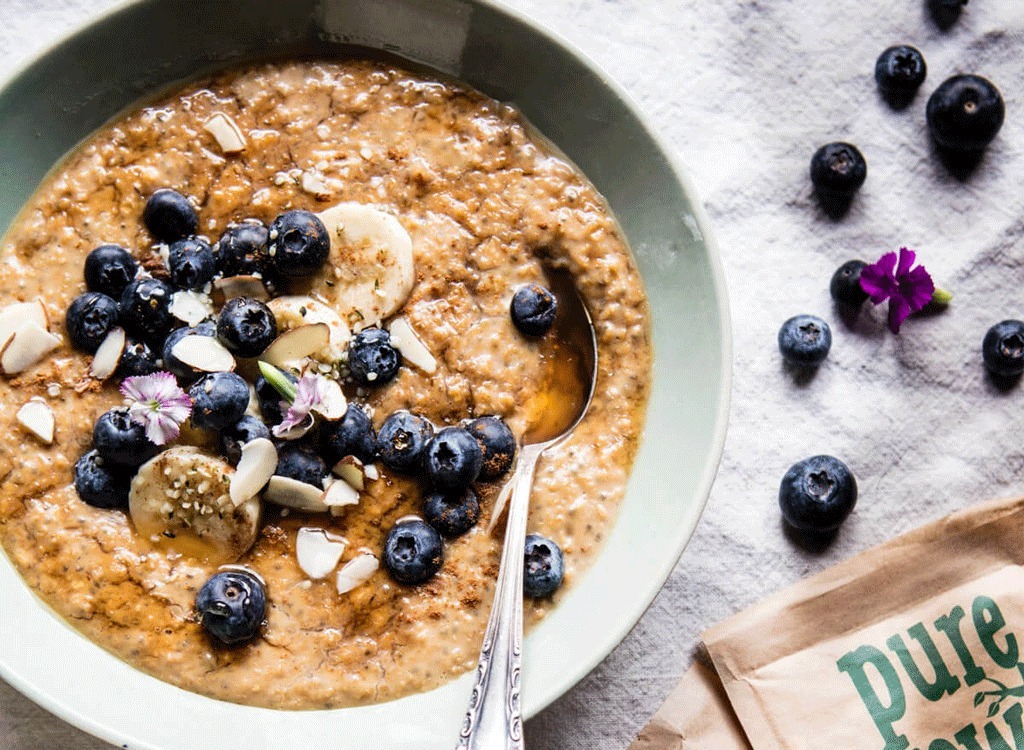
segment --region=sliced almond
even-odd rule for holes
[[[342,479],[356,490],[363,491],[365,487],[365,471],[363,463],[356,457],[350,455],[344,457],[336,463],[332,470],[334,474]]]
[[[362,553],[353,558],[340,569],[337,576],[337,590],[339,594],[344,594],[370,579],[379,567],[379,560],[371,553]]]
[[[326,323],[316,323],[303,325],[287,331],[279,336],[266,350],[260,358],[266,362],[280,368],[287,368],[290,364],[301,360],[318,352],[327,347],[330,341],[330,329]]]
[[[22,325],[31,320],[44,330],[48,329],[48,320],[45,307],[38,298],[28,302],[18,302],[9,305],[0,310],[0,347],[6,345]]]
[[[34,397],[21,407],[17,413],[16,418],[21,425],[47,445],[53,444],[55,421],[54,413],[48,404],[41,397]]]
[[[236,508],[249,499],[259,494],[274,475],[278,462],[278,453],[273,443],[268,438],[256,438],[243,445],[240,458],[235,472],[232,476],[229,493],[230,499]]]
[[[389,327],[391,343],[401,354],[403,359],[429,375],[435,373],[437,369],[437,361],[419,338],[405,317],[398,317],[393,320]]]
[[[379,479],[380,475],[379,470],[376,464],[367,464],[364,468],[364,473],[366,478],[372,481]]]
[[[275,475],[270,478],[263,495],[264,500],[286,507],[305,512],[315,513],[328,511],[328,507],[321,499],[324,492],[321,488],[279,475]]]
[[[236,362],[231,352],[214,337],[199,335],[184,335],[173,347],[172,354],[183,363],[203,372],[229,372],[235,370]]]
[[[501,489],[495,502],[491,517],[488,522],[487,531],[489,535],[496,527],[504,511],[512,492],[514,482],[511,478]]]
[[[199,292],[184,290],[173,293],[168,311],[176,318],[184,322],[192,328],[213,315],[214,310],[212,301],[208,295]]]
[[[337,420],[343,417],[347,409],[347,401],[342,390],[340,383],[329,378],[323,378],[320,386],[322,399],[320,403],[312,407],[312,410],[328,420]]]
[[[333,481],[327,487],[322,494],[321,501],[324,505],[332,509],[352,505],[358,504],[360,495],[358,491],[345,481]]]
[[[126,343],[126,335],[123,328],[116,327],[111,329],[95,353],[90,368],[90,376],[98,380],[106,380],[116,371],[124,351]]]
[[[284,440],[296,440],[301,438],[307,434],[313,427],[315,423],[314,418],[312,414],[307,414],[299,423],[288,429],[280,432],[275,432],[276,436]]]
[[[217,112],[203,124],[204,129],[212,135],[224,153],[229,154],[241,152],[246,148],[246,139],[241,129],[230,116]]]
[[[298,530],[296,537],[296,554],[299,566],[311,579],[321,579],[330,574],[336,567],[349,542],[343,537],[320,528],[303,527]]]
[[[214,290],[223,296],[224,302],[237,297],[245,297],[267,302],[270,297],[260,277],[249,275],[239,275],[220,279],[214,281]]]
[[[26,370],[39,362],[62,343],[60,337],[50,333],[35,320],[26,320],[18,327],[13,337],[5,344],[0,352],[0,370],[6,375],[16,375]]]

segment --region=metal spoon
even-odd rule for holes
[[[553,356],[565,358],[560,369],[561,375],[550,384],[553,392],[538,394],[559,408],[545,408],[543,422],[528,426],[521,441],[518,463],[514,474],[502,555],[494,599],[479,659],[474,686],[457,747],[472,750],[523,750],[520,689],[523,624],[523,594],[524,552],[529,500],[537,462],[543,453],[569,436],[587,411],[593,396],[597,373],[597,349],[595,332],[589,315],[575,288],[570,274],[563,270],[551,270],[548,275],[550,286],[558,301],[558,312],[552,334],[557,338]]]

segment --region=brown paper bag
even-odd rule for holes
[[[754,750],[1024,750],[1024,498],[976,506],[898,538],[795,585],[704,633],[705,643]]]
[[[627,750],[751,750],[738,721],[730,706],[721,682],[712,669],[698,661],[684,677]]]

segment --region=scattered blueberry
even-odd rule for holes
[[[215,247],[218,271],[225,277],[263,273],[265,266],[268,238],[268,229],[258,220],[251,219],[228,226]]]
[[[512,465],[517,447],[514,435],[505,422],[497,416],[484,416],[470,422],[466,428],[478,442],[482,452],[482,461],[479,479],[486,481],[492,481],[504,475]]]
[[[1005,377],[1016,377],[1024,373],[1024,321],[1009,319],[993,325],[987,332],[983,340],[982,349],[984,364],[988,371],[994,375]]]
[[[157,241],[169,244],[194,234],[198,228],[198,217],[194,208],[185,196],[171,189],[164,188],[156,191],[147,200],[143,213],[143,220],[150,233]]]
[[[529,284],[519,288],[515,293],[510,304],[510,313],[512,321],[518,330],[527,336],[542,336],[550,330],[555,320],[558,306],[556,297],[546,288],[537,284]]]
[[[830,326],[819,317],[810,315],[798,315],[787,320],[780,329],[778,335],[778,345],[783,358],[792,365],[803,367],[811,367],[819,365],[828,355],[832,341]]]
[[[459,427],[448,427],[437,432],[430,441],[426,450],[424,464],[428,476],[436,488],[453,491],[467,487],[479,477],[482,464],[482,451],[475,437],[467,429]]]
[[[968,5],[968,0],[927,0],[927,4],[931,15],[936,24],[943,30],[949,29],[959,18],[961,14],[963,6]]]
[[[867,165],[863,155],[856,146],[843,142],[835,142],[823,146],[816,151],[810,163],[810,179],[819,195],[829,198],[838,196],[851,197],[864,183],[867,173]]]
[[[268,252],[272,266],[280,274],[290,277],[305,277],[316,273],[323,265],[329,256],[330,246],[329,234],[323,224],[315,214],[302,210],[293,210],[278,215],[270,226]]]
[[[77,349],[89,353],[95,353],[111,329],[118,324],[120,312],[116,301],[105,294],[98,292],[85,292],[77,297],[68,308],[66,315],[66,328],[71,342]]]
[[[400,354],[391,344],[390,334],[382,328],[364,328],[350,340],[348,347],[348,364],[350,373],[356,382],[368,386],[384,384],[394,378],[402,361]]]
[[[161,369],[157,355],[153,351],[144,341],[134,339],[129,337],[126,342],[116,373],[122,378],[149,375]]]
[[[208,430],[222,430],[237,423],[243,416],[248,406],[250,394],[246,381],[234,373],[228,372],[216,372],[205,375],[188,390],[193,403],[191,422],[196,428]]]
[[[403,473],[414,473],[422,467],[427,445],[433,435],[433,425],[426,419],[407,411],[398,411],[387,418],[379,430],[376,443],[377,453],[383,464],[393,471]]]
[[[833,275],[829,287],[832,298],[838,303],[853,306],[858,306],[868,299],[869,295],[863,289],[860,284],[860,276],[867,263],[860,260],[849,260],[841,265]]]
[[[105,509],[123,509],[128,507],[131,476],[124,470],[106,462],[94,448],[80,458],[74,467],[74,485],[80,498],[89,505]]]
[[[134,280],[139,267],[138,263],[128,250],[117,245],[108,244],[99,246],[87,255],[84,267],[84,276],[87,287],[90,291],[100,292],[109,296],[115,300],[119,299],[127,285]]]
[[[185,382],[193,382],[204,374],[178,359],[173,353],[174,347],[186,336],[194,335],[212,337],[216,336],[216,326],[212,321],[204,321],[193,327],[178,327],[167,336],[162,348],[162,356],[164,364],[164,368]]]
[[[890,47],[881,53],[875,64],[875,78],[879,88],[886,95],[909,96],[916,92],[927,76],[927,67],[923,56],[919,50],[909,45],[899,45]]]
[[[416,519],[400,523],[393,527],[386,537],[382,557],[383,565],[392,578],[399,583],[409,585],[422,583],[434,576],[442,566],[444,559],[443,541],[438,531],[424,521]]]
[[[216,273],[216,263],[212,248],[206,240],[195,237],[189,237],[175,242],[169,247],[168,262],[172,282],[177,288],[198,291],[212,281]]]
[[[256,417],[246,414],[236,424],[222,430],[219,435],[221,451],[231,465],[236,466],[240,459],[243,446],[247,443],[258,438],[270,438],[271,434],[269,429],[263,421]]]
[[[974,75],[956,75],[943,82],[932,94],[927,104],[926,115],[930,133],[938,146],[957,152],[974,152],[982,150],[995,138],[1003,123],[1005,115],[1005,105],[1001,94],[994,84],[984,78]]]
[[[328,478],[330,471],[324,461],[309,447],[301,443],[292,441],[283,443],[279,448],[278,457],[277,475],[322,488],[324,479]]]
[[[349,403],[345,414],[340,420],[324,422],[321,429],[321,449],[326,459],[332,466],[346,456],[351,455],[366,463],[374,461],[376,457],[376,443],[377,437],[367,413],[358,404]]]
[[[173,291],[169,285],[157,278],[142,278],[134,281],[127,286],[120,299],[121,319],[128,333],[145,341],[152,346],[162,346],[164,339],[179,322],[171,315],[169,308]]]
[[[555,542],[538,534],[530,534],[526,537],[524,553],[524,594],[531,598],[543,598],[551,595],[561,584],[564,577],[564,557],[561,549]]]
[[[480,505],[476,494],[471,488],[467,487],[461,491],[454,493],[432,492],[424,498],[422,511],[426,521],[445,538],[453,538],[463,535],[477,523],[480,517]]]
[[[254,357],[259,355],[277,338],[278,330],[276,319],[273,313],[266,304],[258,300],[244,297],[237,297],[228,301],[221,310],[217,323],[217,335],[229,350],[241,357]]]
[[[834,456],[818,455],[799,461],[788,470],[781,481],[779,496],[780,509],[787,523],[798,530],[813,532],[827,532],[837,529],[852,511],[857,501],[858,491],[856,480],[846,465]]]
[[[137,468],[161,451],[160,447],[148,440],[144,426],[132,420],[126,407],[118,407],[105,412],[96,422],[93,429],[93,446],[106,463],[131,468]]]
[[[197,596],[195,605],[200,622],[211,636],[224,645],[238,644],[255,638],[259,633],[266,617],[266,594],[262,582],[253,574],[239,570],[217,572],[203,585]]]
[[[281,407],[282,395],[260,374],[254,382],[254,386],[259,404],[261,416],[268,425],[277,425],[283,420],[284,412]],[[298,382],[297,377],[290,372],[282,371],[285,377],[289,379],[293,384]]]

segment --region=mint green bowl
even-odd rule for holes
[[[204,71],[270,55],[339,54],[358,46],[380,49],[433,68],[517,106],[541,132],[578,164],[608,200],[634,249],[651,300],[656,358],[647,428],[619,520],[592,569],[526,641],[523,695],[526,715],[532,715],[569,689],[613,649],[642,615],[674,567],[702,512],[717,468],[726,431],[730,381],[730,331],[722,270],[702,212],[684,175],[620,89],[580,52],[529,20],[487,0],[139,0],[124,5],[65,39],[17,73],[0,92],[0,225],[7,227],[47,172],[92,131],[140,98]],[[187,692],[143,674],[91,643],[58,618],[27,588],[4,555],[0,558],[0,676],[36,702],[86,731],[124,748],[158,750],[313,750],[344,747],[348,750],[449,750],[453,745],[470,690],[469,675],[434,691],[375,706],[327,711],[287,712],[232,705]]]

